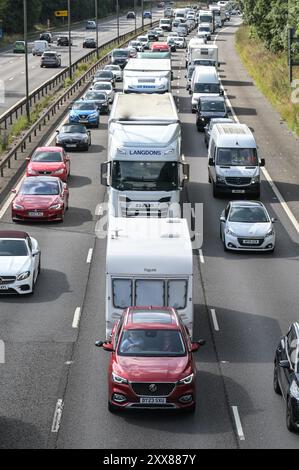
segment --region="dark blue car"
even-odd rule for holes
[[[98,107],[92,102],[88,102],[83,100],[79,100],[73,103],[70,109],[69,118],[69,123],[81,123],[87,126],[96,128],[99,127],[100,117],[100,111]]]

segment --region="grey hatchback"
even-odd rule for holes
[[[61,55],[56,52],[45,51],[41,57],[41,60],[40,67],[60,67],[61,65]]]

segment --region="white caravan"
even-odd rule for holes
[[[192,338],[193,330],[193,268],[192,247],[186,219],[120,218],[111,218],[109,224],[106,259],[106,335],[108,339],[115,322],[118,321],[124,309],[130,306],[170,306],[176,308],[182,320],[189,330]]]

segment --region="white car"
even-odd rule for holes
[[[167,37],[167,38],[170,37],[178,37],[179,36],[178,32],[174,31],[176,32],[170,32]]]
[[[131,40],[128,45],[128,49],[134,49],[138,52],[142,52],[144,51],[144,47],[140,41],[138,40]]]
[[[147,36],[138,36],[137,39],[142,45],[144,49],[148,49],[150,48],[150,44],[149,40]]]
[[[182,49],[187,47],[186,39],[184,37],[178,36],[176,37],[174,37],[174,39],[176,46],[178,49]]]
[[[222,213],[220,219],[220,236],[225,250],[267,251],[273,253],[275,246],[275,231],[273,225],[276,219],[270,217],[264,205],[259,201],[252,201],[240,200],[238,201],[230,201],[226,208]]]
[[[113,103],[115,94],[112,84],[109,82],[96,82],[94,83],[93,83],[90,89],[91,90],[98,91],[102,91],[106,92],[109,100],[109,103]]]
[[[41,268],[41,252],[37,240],[29,236],[26,232],[18,231],[0,231],[0,293],[5,294],[29,294],[34,292],[35,284]]]
[[[119,65],[115,65],[109,64],[104,67],[104,70],[108,70],[112,72],[116,81],[122,81],[123,77],[123,72],[120,66]]]
[[[162,28],[158,27],[155,28],[156,31],[159,35],[159,37],[164,37],[164,32]]]

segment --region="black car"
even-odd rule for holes
[[[69,37],[67,36],[61,36],[57,38],[57,46],[69,46]],[[72,39],[70,43],[72,46]]]
[[[147,33],[147,38],[148,36],[149,41],[158,41],[159,39],[159,35],[157,31],[153,30],[149,30]]]
[[[290,327],[286,336],[282,337],[276,351],[274,362],[274,376],[273,381],[274,391],[278,394],[282,395],[286,402],[286,425],[289,430],[299,432],[299,322],[294,322]]]
[[[123,69],[126,65],[130,57],[130,49],[124,49],[114,49],[110,55],[111,59],[111,64],[116,65],[118,65]]]
[[[100,109],[100,113],[103,114],[109,114],[110,109],[109,106],[109,100],[106,92],[101,91],[91,90],[86,92],[83,98],[84,100],[94,102],[99,109]]]
[[[52,43],[53,41],[52,34],[48,32],[43,32],[45,33],[41,33],[39,37],[40,40],[45,40],[49,43]]]
[[[85,125],[77,123],[79,124],[67,124],[63,125],[61,129],[56,131],[57,135],[55,141],[55,145],[58,146],[69,149],[77,149],[88,150],[91,143],[91,135],[90,131],[86,129]]]
[[[131,11],[127,13],[127,17],[125,18],[130,19],[135,19],[135,16],[136,18],[135,12]]]
[[[83,42],[83,48],[96,48],[96,41],[95,39],[90,37],[91,38],[86,38]]]
[[[100,70],[96,72],[93,82],[101,81],[106,82],[110,82],[115,89],[115,77],[112,71],[110,70]]]
[[[232,123],[236,122],[232,119],[230,118],[212,118],[209,122],[205,127],[204,129],[205,137],[204,136],[205,143],[207,147],[209,146],[209,142],[212,129],[213,125],[219,123]]]
[[[228,113],[224,97],[222,96],[207,96],[205,97],[201,97],[198,103],[196,114],[196,125],[198,131],[204,131],[205,126],[207,125],[212,118],[224,118],[228,117]]]
[[[167,43],[170,48],[171,52],[176,52],[176,46],[175,41],[173,37],[170,37],[167,42]]]

